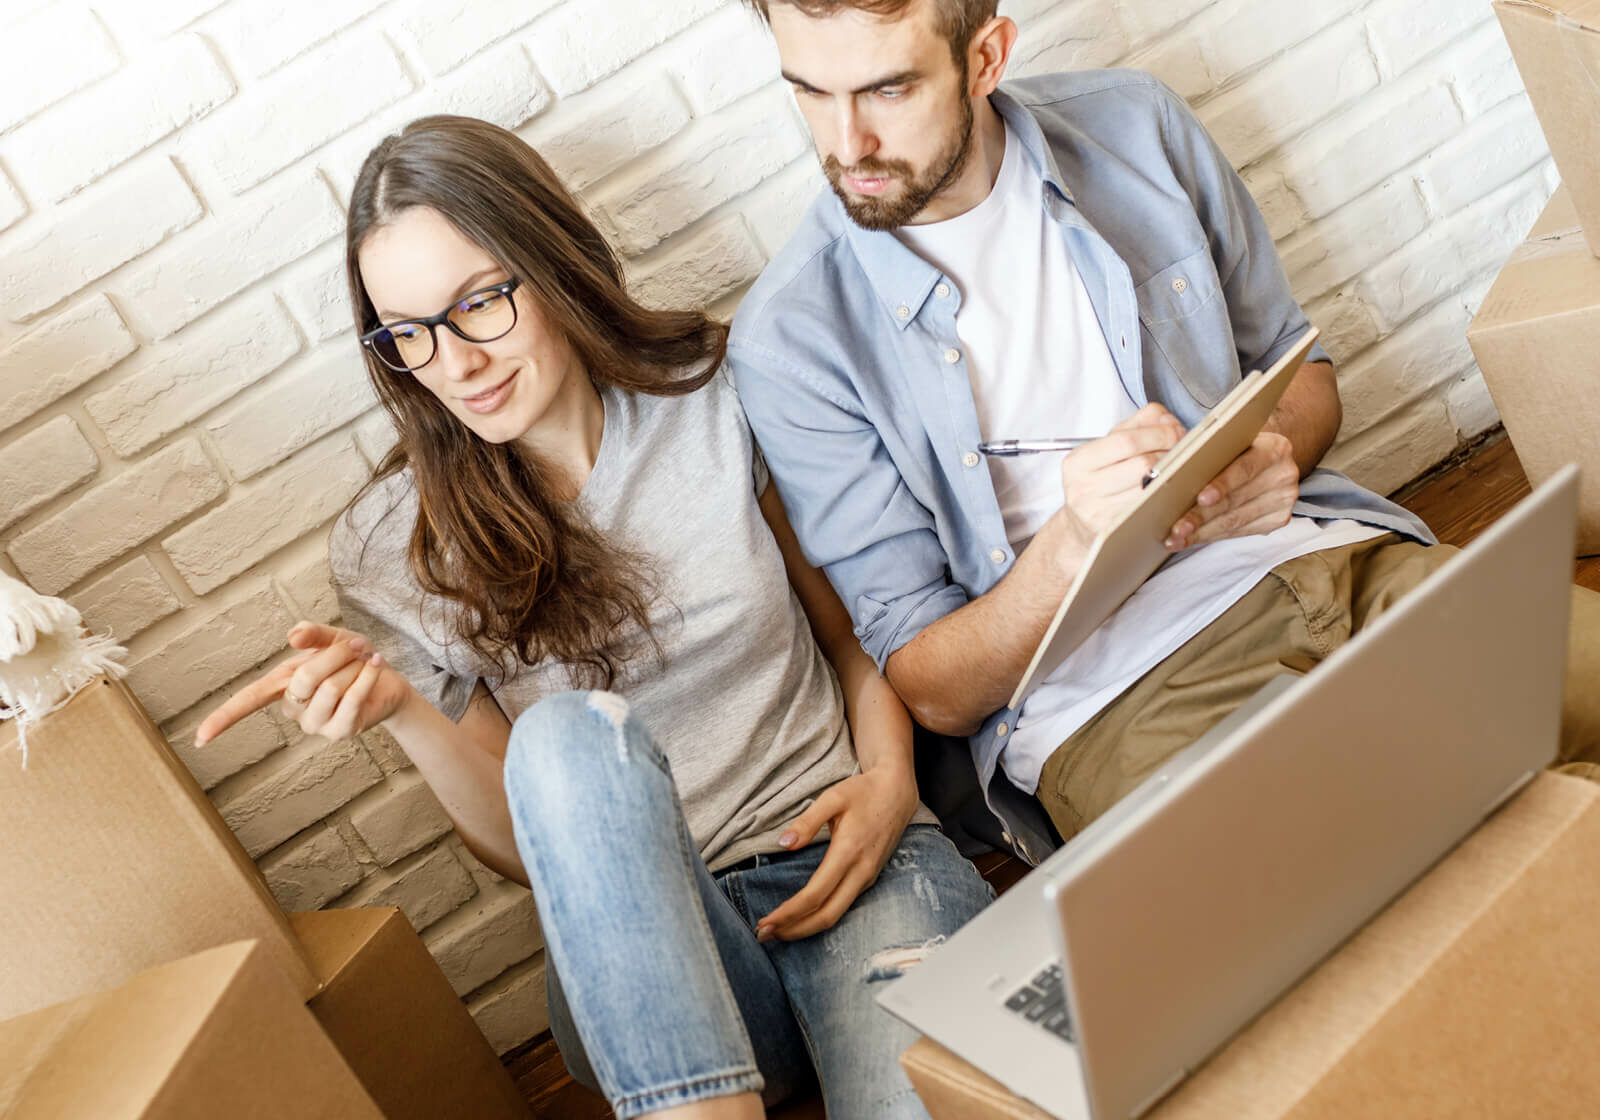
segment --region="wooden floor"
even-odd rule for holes
[[[1531,491],[1510,441],[1497,434],[1398,493],[1395,498],[1422,518],[1444,543],[1465,545]],[[612,1115],[604,1101],[577,1086],[567,1076],[554,1042],[545,1034],[506,1058],[506,1065],[541,1120],[608,1120]],[[979,869],[1001,890],[1015,882],[1027,869],[1017,860],[994,854],[979,860]],[[1600,560],[1599,556],[1578,561],[1574,578],[1582,585],[1600,592]],[[823,1112],[819,1102],[811,1101],[772,1114],[781,1120],[822,1120]]]

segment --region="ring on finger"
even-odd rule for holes
[[[286,689],[284,695],[286,700],[298,706],[305,706],[309,701],[310,697],[302,697],[295,694],[290,690]]]

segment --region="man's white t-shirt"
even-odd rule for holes
[[[1137,411],[1117,372],[1086,288],[1043,202],[1044,183],[1008,124],[1005,155],[994,188],[980,205],[947,221],[896,230],[903,243],[940,269],[962,294],[956,320],[967,363],[980,431],[985,440],[1101,435]],[[1383,530],[1347,520],[1323,522],[1300,516],[1273,533],[1195,547],[1169,561],[1027,698],[1000,761],[1010,780],[1025,791],[1035,791],[1044,762],[1057,747],[1133,683],[1228,609],[1274,567],[1298,556],[1378,536]],[[1018,554],[1062,503],[1059,453],[988,460],[1009,543]]]

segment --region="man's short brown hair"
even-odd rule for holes
[[[978,30],[996,15],[998,0],[933,0],[936,31],[945,38],[958,65],[964,63],[967,47]],[[845,9],[855,9],[888,19],[898,19],[916,0],[744,0],[766,21],[770,22],[770,8],[773,3],[789,4],[812,18],[828,16]]]

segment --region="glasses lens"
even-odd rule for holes
[[[490,290],[469,295],[454,306],[449,313],[450,322],[470,340],[481,342],[491,341],[507,333],[515,323],[515,308],[510,296],[498,290]]]
[[[415,370],[426,364],[432,357],[434,346],[432,334],[426,326],[415,322],[395,325],[378,333],[374,339],[374,348],[381,360],[395,369],[406,370]]]

